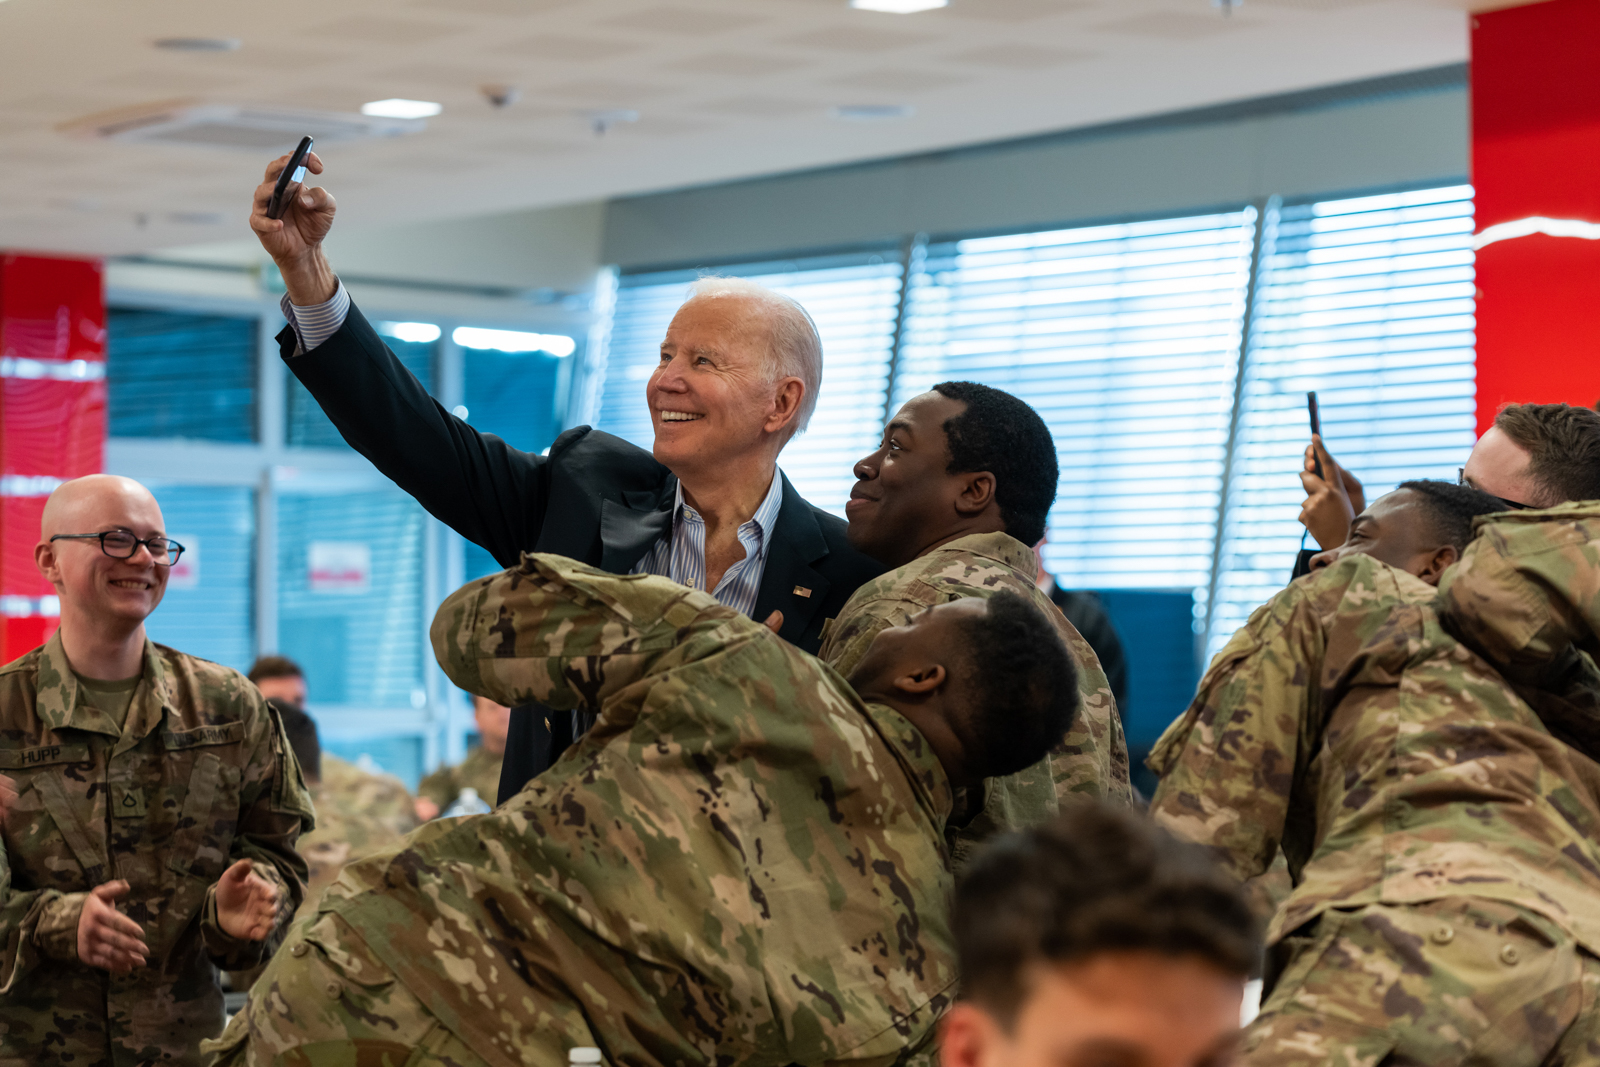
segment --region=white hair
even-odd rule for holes
[[[707,275],[694,282],[686,302],[698,299],[725,297],[743,298],[759,304],[766,314],[767,349],[766,358],[773,382],[786,377],[797,377],[803,382],[805,391],[797,416],[792,424],[791,437],[805,430],[817,403],[823,368],[822,341],[813,319],[800,303],[792,298],[744,278]]]

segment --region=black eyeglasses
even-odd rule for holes
[[[1536,506],[1510,500],[1490,494],[1485,494],[1493,496],[1509,509],[1516,510],[1537,510]],[[1468,482],[1465,477],[1464,468],[1458,468],[1458,485],[1476,489],[1483,493],[1485,491]]]
[[[176,563],[184,551],[184,546],[168,538],[159,536],[141,539],[126,531],[116,530],[99,533],[68,535],[55,535],[48,539],[52,542],[63,539],[98,540],[104,554],[112,558],[123,559],[131,558],[142,544],[147,547],[155,565],[170,566]]]

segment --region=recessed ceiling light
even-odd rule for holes
[[[363,115],[399,119],[415,119],[436,116],[443,111],[440,103],[396,98],[391,98],[363,104],[360,109]]]
[[[835,118],[848,121],[877,121],[897,119],[910,117],[915,114],[915,109],[912,105],[894,104],[871,104],[869,105],[843,105],[830,108],[830,114]]]
[[[849,6],[856,9],[899,14],[908,14],[941,8],[948,6],[949,0],[850,0]]]
[[[169,50],[197,52],[222,52],[238,50],[241,46],[241,40],[232,38],[177,37],[159,39],[154,42],[155,47]]]

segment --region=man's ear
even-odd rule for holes
[[[806,393],[806,386],[799,377],[786,377],[777,382],[774,386],[771,410],[765,421],[764,428],[767,432],[776,432],[783,429],[797,418]]]
[[[36,544],[34,551],[36,567],[45,578],[53,584],[59,584],[61,577],[59,570],[59,565],[55,555],[53,544],[47,541],[42,541]]]
[[[945,1014],[938,1024],[940,1049],[939,1058],[942,1067],[978,1067],[998,1052],[998,1027],[984,1011],[968,1001],[957,1001]]]
[[[947,673],[945,667],[939,664],[931,664],[909,673],[894,678],[893,684],[897,690],[910,695],[924,695],[936,690],[946,681]]]
[[[975,515],[986,509],[994,500],[996,482],[992,473],[986,471],[961,474],[963,484],[955,502],[957,512],[963,515]]]
[[[1421,571],[1417,576],[1430,585],[1437,585],[1444,570],[1455,563],[1459,558],[1460,554],[1454,545],[1444,545],[1434,550]]]

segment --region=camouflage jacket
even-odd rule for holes
[[[1592,951],[1600,949],[1600,766],[1553,738],[1531,709],[1490,665],[1443,630],[1434,607],[1435,589],[1401,571],[1359,554],[1295,582],[1258,610],[1213,661],[1191,706],[1158,743],[1148,763],[1163,778],[1152,802],[1152,815],[1176,832],[1209,845],[1241,880],[1265,872],[1281,842],[1295,885],[1268,928],[1273,943],[1330,907],[1414,903],[1461,895],[1502,900],[1547,915]]]
[[[300,912],[312,912],[324,891],[337,877],[346,863],[394,844],[418,825],[410,795],[403,783],[392,775],[372,774],[325,752],[321,758],[322,779],[311,789],[318,825],[300,838],[295,847],[307,864],[307,893]]]
[[[502,755],[491,753],[480,746],[470,751],[462,762],[454,766],[440,768],[424,778],[419,785],[417,794],[433,800],[442,810],[454,803],[463,788],[471,787],[476,790],[480,798],[492,808],[496,803],[501,772]]]
[[[455,684],[500,702],[597,711],[598,723],[555,764],[492,814],[426,824],[400,849],[347,866],[304,936],[352,938],[351,955],[373,955],[456,1035],[494,1067],[562,1063],[572,1045],[598,1045],[609,1064],[887,1064],[929,1036],[956,980],[946,909],[952,884],[941,832],[953,798],[945,771],[920,733],[892,708],[863,703],[835,672],[712,598],[651,575],[611,575],[560,557],[529,554],[519,568],[472,583],[445,601],[432,627],[438,659]],[[301,999],[314,1012],[321,989],[280,989],[270,966],[254,996]]]
[[[987,533],[959,538],[862,585],[825,629],[819,657],[848,678],[879,631],[902,624],[927,607],[971,596],[987,597],[1004,588],[1025,597],[1055,622],[1077,665],[1081,708],[1074,726],[1047,760],[1009,777],[986,781],[983,809],[968,825],[949,831],[953,856],[959,867],[981,841],[997,833],[1040,823],[1056,812],[1061,799],[1073,794],[1132,803],[1126,742],[1108,682],[1092,648],[1037,585],[1037,561],[1031,549],[1005,533]]]
[[[292,847],[302,828],[311,824],[311,803],[278,721],[253,685],[233,670],[146,642],[141,680],[121,731],[80,693],[57,634],[44,646],[0,669],[0,771],[16,780],[19,795],[5,824],[0,870],[0,1064],[198,1064],[198,1041],[218,1034],[225,1020],[216,968],[250,967],[274,945],[232,939],[217,924],[214,884],[230,863],[245,857],[280,891],[280,913],[286,918],[302,898],[305,867]],[[119,878],[132,887],[118,908],[142,926],[149,950],[148,965],[121,977],[77,962],[77,925],[88,889]]]

